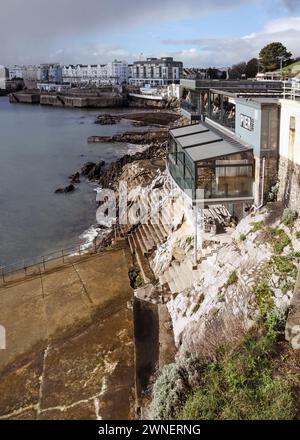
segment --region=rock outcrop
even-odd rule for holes
[[[54,192],[57,194],[65,193],[69,193],[74,192],[76,188],[75,187],[73,184],[71,184],[69,185],[64,188],[59,188]]]
[[[87,162],[81,169],[81,174],[90,180],[97,180],[100,178],[102,171],[103,167],[105,166],[105,162],[103,161],[101,161],[97,163],[91,162]]]
[[[157,131],[130,132],[126,132],[122,134],[118,134],[111,136],[92,136],[88,138],[88,143],[111,143],[115,142],[137,144],[145,145],[153,143],[162,142],[166,141],[168,136],[168,130],[159,130]]]

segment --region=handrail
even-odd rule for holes
[[[27,276],[32,268],[39,266],[46,270],[49,263],[54,261],[58,261],[61,263],[65,263],[68,259],[72,257],[81,256],[97,253],[100,249],[96,239],[90,246],[86,244],[78,244],[75,246],[54,251],[49,252],[45,254],[34,257],[22,259],[22,260],[17,262],[2,266],[0,266],[0,283],[5,284],[8,277],[21,272],[23,276]]]

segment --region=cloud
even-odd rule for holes
[[[244,36],[240,38],[204,38],[185,40],[166,40],[162,42],[167,46],[182,46],[182,50],[172,50],[170,53],[177,58],[182,59],[187,66],[199,66],[203,67],[214,66],[226,67],[240,61],[247,61],[253,57],[257,57],[261,48],[273,41],[280,41],[296,56],[300,56],[300,48],[299,44],[300,38],[300,17],[289,17],[268,22],[260,32]]]
[[[0,63],[25,63],[46,61],[50,58],[56,56],[59,61],[63,61],[63,55],[69,56],[68,61],[74,61],[77,55],[83,55],[81,61],[88,62],[88,56],[92,60],[97,56],[105,56],[105,60],[115,52],[122,55],[122,51],[126,52],[121,43],[119,47],[107,47],[107,52],[99,49],[99,45],[103,47],[103,37],[120,32],[125,33],[139,27],[179,20],[221,11],[257,0],[150,0],[85,0],[19,0],[10,0],[2,3],[0,11]]]
[[[296,11],[300,10],[300,1],[298,0],[282,0],[283,2],[283,6],[285,6],[288,10],[292,12],[296,12]]]

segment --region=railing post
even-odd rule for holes
[[[23,260],[23,267],[25,275],[27,275],[27,268],[25,264],[25,260]]]
[[[0,268],[1,270],[1,276],[3,284],[5,284],[5,280],[3,267]]]
[[[61,253],[62,251],[62,260],[64,264],[65,261],[64,254],[64,250],[62,249]]]
[[[79,254],[81,257],[81,245],[79,243]]]
[[[46,270],[45,263],[45,258],[46,257],[42,256],[42,262],[44,270],[45,271]]]

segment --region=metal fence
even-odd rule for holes
[[[56,268],[66,263],[71,263],[76,261],[84,256],[86,257],[101,251],[102,250],[96,240],[91,245],[87,246],[88,245],[79,244],[75,246],[51,252],[40,256],[24,259],[18,262],[4,266],[0,266],[0,285],[5,284],[10,281],[17,281],[25,278],[29,276],[40,274],[52,269]]]
[[[300,100],[300,82],[292,81],[285,81],[284,84],[283,95],[284,99],[299,100]]]

